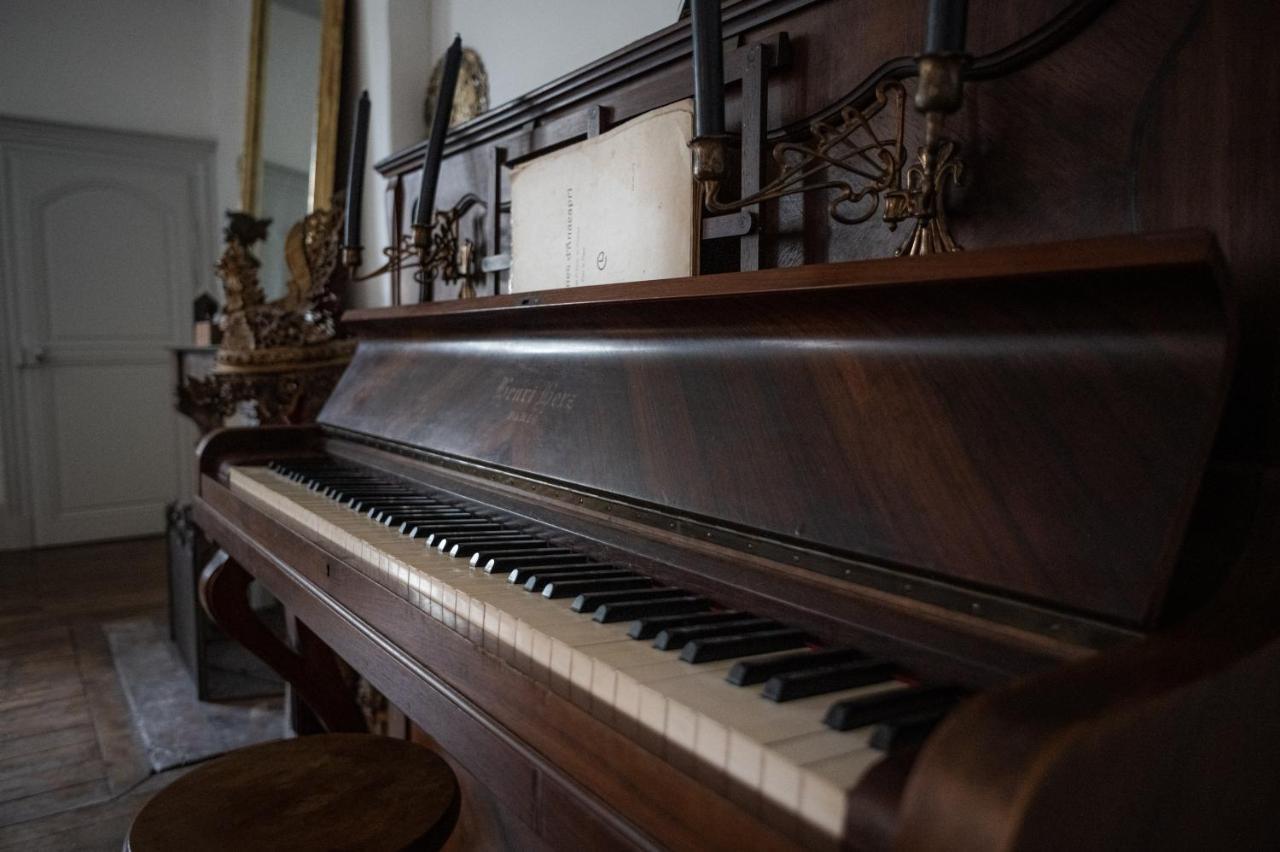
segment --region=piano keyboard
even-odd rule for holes
[[[372,577],[438,621],[537,680],[692,775],[748,807],[769,806],[791,815],[838,839],[844,830],[847,793],[889,748],[922,738],[961,696],[952,688],[920,685],[888,661],[869,658],[853,649],[818,648],[801,630],[747,613],[728,610],[701,596],[666,586],[631,569],[597,562],[520,519],[505,518],[387,476],[334,460],[312,460],[231,469],[231,489],[280,513],[364,561]]]

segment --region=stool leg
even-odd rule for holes
[[[299,642],[301,653],[295,651],[282,641],[260,621],[248,603],[247,591],[253,576],[234,560],[221,553],[204,568],[199,583],[199,592],[202,605],[211,618],[228,634],[261,659],[288,682],[329,732],[368,732],[364,717],[342,680],[332,650],[303,625],[305,640]]]

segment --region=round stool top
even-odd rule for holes
[[[438,848],[449,835],[457,816],[459,796],[456,777],[444,760],[429,749],[406,741],[363,734],[326,734],[275,742],[236,750],[184,775],[149,801],[133,821],[125,847],[128,852],[228,850],[390,850]]]

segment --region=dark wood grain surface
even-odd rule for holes
[[[408,742],[364,734],[328,734],[280,741],[240,749],[213,760],[174,782],[143,807],[130,828],[125,852],[166,852],[170,850],[224,850],[228,848],[291,850],[341,848],[391,852],[439,850],[455,826],[459,805],[457,780],[445,761],[427,748]]]
[[[143,744],[138,738],[103,625],[123,619],[165,618],[165,542],[152,538],[79,546],[0,552],[0,851],[17,852],[35,849],[119,849],[133,815],[149,797],[187,771],[179,768],[154,775]]]
[[[1186,233],[1175,238],[1074,244],[1006,254],[999,249],[894,266],[904,277],[925,266],[925,280],[882,281],[883,262],[854,263],[580,290],[567,303],[450,310],[402,309],[388,317],[392,337],[375,336],[385,323],[352,323],[368,336],[319,418],[321,424],[518,472],[731,527],[1137,626],[1155,621],[1213,436],[1231,365],[1231,320],[1209,239]],[[1059,257],[1089,258],[1092,268],[1058,269]]]
[[[1259,486],[1260,513],[1241,541],[1243,551],[1232,578],[1213,604],[1179,627],[1147,641],[986,693],[948,719],[926,744],[901,803],[899,848],[968,850],[1201,849],[1268,850],[1280,843],[1276,804],[1280,799],[1280,739],[1275,736],[1275,718],[1280,709],[1280,651],[1275,614],[1280,604],[1280,527],[1273,522],[1280,505],[1280,476],[1271,471]]]
[[[1280,93],[1280,68],[1270,57],[1280,35],[1280,6],[1239,0],[1029,0],[1017,3],[970,4],[969,37],[975,80],[965,88],[965,107],[947,123],[947,132],[962,143],[967,179],[951,196],[951,220],[959,243],[970,249],[1189,227],[1208,230],[1217,237],[1242,305],[1242,366],[1233,391],[1220,447],[1236,459],[1280,461],[1280,431],[1271,427],[1279,396],[1275,382],[1280,299],[1275,283],[1280,257],[1275,231],[1275,199],[1280,196],[1280,171],[1268,167],[1270,152],[1280,132],[1280,112],[1264,107]],[[771,79],[768,98],[772,138],[795,133],[842,104],[864,102],[879,80],[913,74],[911,58],[921,44],[923,15],[916,5],[837,0],[749,0],[726,8],[726,44],[770,42],[786,31],[792,46],[791,64]],[[589,109],[604,108],[617,122],[691,95],[687,25],[676,25],[451,130],[440,181],[440,207],[472,192],[488,197],[493,145],[505,147],[509,159],[585,137]],[[857,227],[833,226],[826,217],[826,199],[809,196],[764,205],[777,230],[760,264],[765,268],[889,256],[902,237],[875,221]],[[414,144],[380,163],[393,206],[414,198],[422,145]],[[727,271],[739,254],[707,245],[708,272]],[[727,91],[729,131],[737,130],[737,87]],[[500,244],[481,246],[482,254],[507,250],[508,217],[502,216]],[[455,299],[458,287],[440,285],[436,298]],[[917,143],[920,121],[908,124],[909,150]]]

